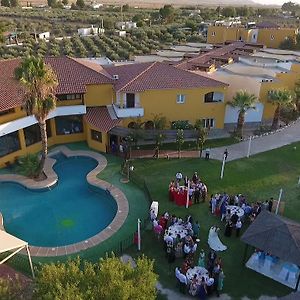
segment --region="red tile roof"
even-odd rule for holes
[[[264,22],[261,22],[257,24],[256,23],[256,28],[263,29],[267,28],[271,28],[276,29],[280,27],[278,24],[272,22],[266,21],[262,21]]]
[[[108,111],[107,107],[103,106],[101,107],[88,107],[87,110],[86,115],[84,116],[86,120],[88,123],[102,132],[107,132],[120,123],[121,119],[112,119]]]
[[[207,78],[175,67],[167,63],[157,62],[152,63],[145,63],[126,65],[111,67],[105,67],[106,71],[112,75],[118,75],[119,79],[115,80],[115,90],[121,92],[141,92],[147,90],[174,89],[183,89],[194,88],[228,86],[225,83]]]
[[[45,62],[49,64],[57,75],[59,82],[56,92],[56,94],[61,94],[86,93],[86,85],[91,84],[97,84],[112,83],[111,78],[103,73],[101,73],[84,65],[69,57],[49,57],[45,58]],[[0,111],[2,111],[22,105],[24,94],[24,89],[15,78],[14,71],[19,65],[21,61],[20,59],[13,59],[9,60],[0,60]]]

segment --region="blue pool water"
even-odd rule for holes
[[[111,223],[117,211],[117,204],[113,197],[105,191],[91,186],[86,182],[86,175],[97,166],[97,162],[91,158],[81,157],[77,157],[67,158],[61,154],[55,156],[51,156],[57,159],[54,169],[59,178],[58,184],[50,190],[42,191],[44,192],[31,191],[15,183],[0,183],[0,210],[4,219],[4,224],[6,231],[26,241],[35,246],[50,247],[66,245],[78,242],[84,240],[97,234]]]

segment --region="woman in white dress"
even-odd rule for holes
[[[208,239],[208,243],[211,249],[215,250],[216,251],[225,251],[227,248],[220,240],[218,236],[218,234],[219,228],[215,226],[212,226],[209,231]]]

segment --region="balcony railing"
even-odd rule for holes
[[[140,107],[135,107],[131,108],[121,107],[115,104],[113,104],[113,107],[118,118],[123,118],[136,117],[140,117],[144,116],[144,108]]]

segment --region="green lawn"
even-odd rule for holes
[[[206,140],[204,147],[205,148],[214,148],[219,147],[226,146],[239,142],[236,138],[232,137],[228,137],[230,138],[210,139]],[[196,144],[195,141],[185,141],[182,146],[182,150],[197,150]],[[161,147],[162,150],[177,150],[178,146],[175,142],[171,143],[163,143]],[[141,145],[137,146],[139,149],[146,150],[152,150],[156,147],[155,146],[154,144],[147,144],[145,145]],[[136,147],[132,148],[136,149]]]
[[[242,261],[245,245],[234,236],[227,238],[223,236],[223,226],[218,219],[210,214],[207,203],[196,205],[186,209],[169,202],[168,197],[168,184],[178,170],[191,176],[195,170],[208,186],[209,194],[224,191],[231,194],[244,193],[250,201],[262,201],[271,197],[277,198],[280,188],[284,189],[283,198],[285,205],[285,211],[284,215],[300,222],[300,187],[296,187],[300,172],[300,143],[292,145],[244,159],[227,163],[225,169],[225,176],[223,180],[219,179],[221,163],[213,160],[207,161],[201,159],[145,160],[135,160],[134,165],[136,174],[140,179],[145,178],[151,189],[152,198],[158,200],[160,213],[167,211],[183,217],[188,214],[192,214],[195,220],[199,220],[201,227],[201,240],[199,249],[203,248],[207,249],[207,237],[210,226],[217,223],[221,228],[221,239],[228,246],[228,250],[221,254],[224,263],[225,279],[224,292],[229,294],[235,299],[240,299],[243,295],[254,299],[262,295],[275,295],[280,296],[286,294],[292,290],[263,276],[245,268]],[[162,242],[156,240],[151,231],[147,231],[143,238],[143,252],[148,256],[156,260],[156,269],[164,286],[175,289],[174,267],[181,264],[180,259],[169,267],[162,249]],[[137,255],[136,250],[132,247],[128,253]],[[293,149],[296,145],[297,150]]]

